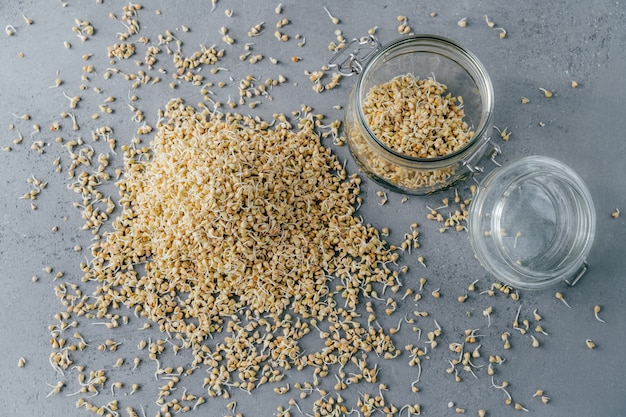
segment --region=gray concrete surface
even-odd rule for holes
[[[510,381],[508,392],[534,416],[626,416],[626,387],[623,356],[626,343],[626,284],[624,280],[626,236],[625,98],[626,46],[625,6],[618,1],[530,1],[526,2],[470,1],[301,2],[282,0],[283,15],[293,22],[283,29],[292,39],[282,44],[273,37],[278,1],[242,2],[218,0],[212,12],[210,1],[146,1],[138,15],[142,36],[148,37],[151,45],[168,29],[182,40],[184,51],[193,51],[199,43],[216,44],[227,51],[221,65],[229,69],[214,75],[203,69],[206,79],[228,83],[223,89],[213,87],[217,99],[224,102],[237,95],[236,80],[250,73],[265,78],[284,74],[289,82],[272,90],[273,101],[262,99],[258,108],[238,110],[267,117],[276,112],[287,113],[305,103],[332,120],[343,117],[343,110],[354,79],[343,79],[340,88],[320,94],[313,92],[305,70],[318,70],[330,57],[327,45],[335,39],[334,30],[341,29],[347,39],[364,35],[375,26],[383,44],[397,37],[397,15],[405,15],[414,32],[437,34],[456,39],[480,58],[491,75],[496,95],[495,124],[512,132],[510,141],[501,143],[503,163],[527,155],[553,156],[575,168],[589,186],[597,209],[597,237],[589,258],[590,270],[578,285],[537,292],[521,292],[518,304],[500,296],[472,294],[464,305],[455,300],[475,278],[480,292],[495,281],[476,263],[465,234],[437,233],[438,225],[426,220],[426,205],[436,206],[444,195],[411,198],[402,204],[402,196],[389,192],[389,202],[381,208],[376,192],[382,188],[364,179],[362,216],[369,224],[392,229],[391,242],[398,242],[410,223],[419,222],[426,269],[417,264],[415,256],[402,258],[411,270],[404,279],[406,287],[417,288],[420,275],[429,279],[421,306],[444,328],[441,344],[424,362],[419,394],[409,390],[417,370],[407,367],[407,353],[392,361],[380,361],[379,381],[390,386],[385,399],[397,406],[420,403],[426,416],[454,416],[457,405],[473,416],[484,407],[490,416],[525,415],[504,404],[505,394],[493,388],[483,368],[457,384],[445,371],[452,356],[447,346],[467,328],[481,328],[484,354],[500,354],[508,360],[498,369],[497,381]],[[107,66],[137,72],[133,59],[141,59],[146,47],[137,43],[138,54],[127,62],[111,65],[105,48],[117,42],[116,33],[125,30],[119,19],[126,1],[64,1],[4,0],[0,5],[0,24],[15,27],[13,36],[0,35],[0,145],[13,150],[0,152],[0,277],[3,299],[0,309],[0,416],[64,416],[89,414],[83,409],[76,411],[77,370],[59,376],[47,363],[50,351],[48,326],[62,307],[52,289],[60,282],[77,283],[88,294],[91,287],[80,282],[79,263],[89,257],[90,234],[81,231],[80,213],[71,204],[79,198],[67,189],[66,170],[56,174],[53,162],[59,156],[64,169],[70,164],[68,152],[54,140],[59,135],[67,141],[81,136],[99,152],[106,152],[106,143],[92,143],[90,130],[105,124],[111,125],[120,144],[128,143],[139,125],[131,120],[128,95],[135,94],[149,124],[155,125],[158,110],[172,97],[183,97],[192,105],[200,100],[197,88],[185,84],[170,90],[171,58],[163,53],[151,74],[163,77],[162,83],[134,89],[120,75],[104,80]],[[141,339],[164,337],[157,330],[135,331],[144,323],[129,312],[130,324],[110,332],[81,319],[78,325],[91,347],[75,355],[75,363],[108,370],[110,380],[93,402],[101,405],[118,398],[121,408],[144,406],[147,416],[157,415],[156,394],[164,381],[154,381],[154,364],[146,360],[138,369],[111,367],[117,358],[146,355],[135,348]],[[231,414],[224,405],[233,400],[244,416],[271,416],[299,394],[296,390],[279,397],[268,384],[250,395],[235,389],[230,400],[214,399],[187,415],[220,416]],[[510,328],[519,304],[527,318],[536,307],[544,318],[540,349],[531,349],[529,340]],[[26,180],[33,175],[49,184],[36,199],[37,211],[19,196],[32,189]],[[342,393],[350,410],[362,393],[378,394],[377,385],[360,384]],[[75,18],[89,21],[95,27],[95,35],[83,43],[72,30]],[[254,42],[253,50],[267,57],[255,67],[239,60],[246,42]],[[107,96],[115,96],[114,112],[95,121],[90,117]],[[180,384],[197,395],[203,395],[201,369]],[[118,352],[101,353],[95,347],[109,337],[123,342]],[[394,338],[399,349],[416,340],[408,325]],[[312,369],[289,373],[284,382],[312,381]],[[165,353],[163,363],[189,365],[189,355]],[[327,143],[346,162],[349,172],[357,172],[346,148]],[[58,116],[63,111],[75,112],[80,126],[78,132]],[[251,39],[245,33],[258,22],[265,21],[265,34]],[[218,31],[221,26],[229,27],[236,44],[224,45]],[[508,33],[504,40],[485,24],[485,14]],[[416,308],[413,302],[403,302],[393,321]],[[64,94],[83,96],[78,108],[71,110]],[[504,352],[499,334],[510,331],[512,349]],[[542,388],[552,401],[545,405],[531,395]],[[493,306],[492,326],[487,329],[482,309]],[[593,305],[601,304],[604,324],[593,319]],[[311,413],[314,396],[299,402],[304,413]],[[68,385],[57,395],[47,396],[58,380]],[[113,397],[109,384],[124,381],[125,387]],[[571,309],[553,297],[556,290],[563,292]],[[83,66],[91,64],[96,70],[82,81]],[[545,99],[538,87],[554,90],[554,98]],[[43,154],[30,149],[36,141],[44,141]],[[342,20],[333,26],[323,7]],[[141,391],[128,395],[133,382],[141,383]],[[296,33],[307,39],[304,47],[297,47]],[[598,347],[589,351],[584,339],[593,339]],[[439,287],[443,297],[434,299],[429,292]],[[617,207],[625,213],[616,220],[610,216]],[[432,319],[421,323],[425,331],[434,328]],[[62,124],[58,133],[48,127],[57,120]],[[332,391],[332,375],[321,386]],[[64,84],[52,89],[58,72]],[[12,143],[19,131],[24,138],[21,144]],[[462,29],[456,22],[465,17],[469,25]],[[280,60],[276,67],[269,62],[270,55]],[[529,97],[531,103],[520,105],[521,96]],[[27,361],[23,369],[17,366],[21,356]],[[88,62],[80,58],[86,53],[94,53]],[[81,254],[73,251],[76,244],[85,248]],[[579,88],[571,89],[570,80],[577,80]],[[290,61],[294,54],[302,58],[298,63]],[[232,17],[226,17],[225,9],[233,9]],[[115,197],[115,186],[105,188]],[[467,194],[468,183],[458,189]],[[29,113],[30,121],[17,118]],[[28,26],[22,15],[33,20]],[[53,280],[59,270],[65,275]],[[291,416],[301,415],[292,407]]]

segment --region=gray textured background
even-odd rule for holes
[[[305,103],[332,119],[343,118],[343,111],[332,107],[345,104],[354,79],[343,79],[341,87],[321,94],[313,92],[304,70],[317,70],[331,57],[327,47],[339,27],[347,39],[364,35],[374,25],[383,44],[398,36],[396,15],[406,15],[414,32],[438,34],[455,39],[481,58],[492,78],[496,94],[495,125],[511,130],[511,141],[501,143],[504,162],[528,155],[554,156],[576,169],[591,189],[598,216],[596,241],[589,257],[590,271],[576,287],[521,293],[522,312],[528,317],[537,307],[549,336],[539,335],[543,347],[534,350],[511,326],[518,304],[501,297],[472,294],[464,305],[455,301],[475,278],[481,291],[494,282],[475,261],[465,234],[437,232],[438,225],[426,220],[426,205],[437,206],[444,195],[411,198],[403,204],[400,195],[389,193],[389,202],[381,208],[376,192],[382,189],[369,181],[363,181],[361,214],[367,223],[393,230],[389,242],[399,242],[411,223],[420,222],[422,250],[428,268],[418,266],[413,255],[402,259],[411,268],[403,283],[416,289],[418,276],[429,279],[421,305],[444,329],[441,344],[424,362],[420,394],[411,394],[408,384],[415,378],[415,369],[407,367],[407,354],[393,361],[380,361],[379,381],[391,387],[385,398],[397,406],[419,402],[426,416],[455,415],[451,401],[475,416],[477,408],[486,408],[492,417],[519,413],[503,404],[504,394],[492,388],[484,371],[457,384],[444,371],[451,356],[446,344],[459,340],[465,328],[482,328],[484,354],[497,353],[507,357],[496,377],[510,382],[509,392],[535,416],[619,416],[626,414],[625,350],[626,285],[624,281],[626,235],[624,74],[626,70],[625,6],[615,1],[531,1],[307,2],[283,1],[284,15],[293,22],[283,30],[293,38],[285,44],[273,38],[276,2],[218,1],[212,13],[210,1],[146,1],[138,17],[142,34],[156,42],[157,34],[170,30],[182,39],[185,51],[192,51],[201,43],[227,49],[222,65],[230,70],[212,77],[230,84],[223,89],[213,88],[222,102],[238,93],[229,75],[237,80],[250,73],[266,78],[284,74],[290,82],[273,90],[274,101],[263,101],[255,110],[239,109],[266,117],[277,111],[287,113]],[[78,197],[67,189],[66,173],[56,174],[52,162],[59,155],[65,168],[69,162],[68,152],[53,140],[60,135],[67,140],[81,136],[90,144],[90,128],[104,124],[113,126],[120,145],[129,141],[137,128],[126,105],[130,84],[119,77],[104,81],[102,74],[109,65],[105,47],[117,42],[115,33],[125,28],[107,16],[112,12],[121,17],[125,1],[61,1],[3,1],[0,5],[0,24],[16,26],[12,38],[0,33],[0,145],[13,147],[11,152],[0,152],[0,276],[3,292],[0,322],[1,415],[54,417],[86,414],[74,408],[76,397],[66,396],[77,388],[75,370],[62,378],[48,365],[48,326],[62,307],[53,293],[55,271],[64,271],[63,281],[79,283],[81,262],[89,252],[74,253],[74,245],[90,246],[91,234],[80,231],[80,214],[71,204]],[[135,347],[142,338],[161,336],[135,331],[143,322],[129,313],[132,323],[111,333],[82,321],[79,329],[93,346],[77,357],[77,362],[111,370],[109,382],[122,381],[128,386],[114,398],[108,388],[92,401],[104,404],[117,397],[122,407],[143,405],[149,417],[159,411],[154,402],[161,381],[154,381],[154,364],[146,361],[134,372],[131,365],[110,369],[117,358],[141,355]],[[192,105],[199,101],[197,89],[185,85],[171,91],[167,74],[162,83],[134,91],[149,124],[155,125],[157,112],[172,97],[182,96]],[[284,396],[276,396],[268,384],[250,395],[233,391],[238,411],[247,416],[269,416],[298,393],[294,390]],[[76,133],[65,120],[59,133],[47,129],[70,104],[61,92],[84,97],[75,112],[82,128]],[[37,200],[38,211],[17,198],[31,189],[25,180],[32,175],[50,183]],[[97,33],[84,44],[73,34],[74,18],[91,21]],[[267,58],[254,67],[237,59],[247,41],[255,42],[254,50]],[[188,415],[219,416],[228,414],[225,400],[217,399]],[[109,95],[117,97],[114,113],[94,122],[88,118]],[[94,347],[108,337],[124,342],[117,353],[101,354]],[[377,393],[377,386],[359,385],[343,395],[352,406],[360,392]],[[83,64],[96,67],[85,92],[78,91]],[[201,396],[201,372],[180,383]],[[415,341],[408,325],[395,339],[399,349]],[[227,25],[237,42],[231,46],[221,43],[218,28]],[[485,24],[485,14],[509,33],[504,40]],[[404,302],[387,325],[417,308],[412,302]],[[284,382],[312,381],[310,370],[290,374]],[[246,31],[265,20],[266,34],[250,40]],[[184,353],[164,355],[165,362],[185,365],[190,359]],[[327,143],[346,162],[349,172],[356,172],[346,150]],[[510,330],[513,349],[503,352],[499,334]],[[553,401],[545,406],[531,395],[541,387]],[[58,379],[69,384],[60,394],[45,398]],[[480,312],[490,305],[494,310],[492,327],[488,328]],[[48,144],[43,155],[29,149],[31,142],[41,140]],[[593,305],[600,304],[606,325],[593,319]],[[323,9],[325,4],[342,22],[334,27]],[[25,138],[22,144],[13,145],[17,130],[7,130],[12,122]],[[169,56],[161,55],[156,67],[173,68]],[[562,290],[572,309],[553,298],[556,290]],[[129,383],[142,383],[142,391],[127,396]],[[544,99],[539,86],[556,91],[552,100]],[[50,90],[58,70],[64,85]],[[297,47],[296,32],[307,38],[305,47]],[[429,293],[438,286],[444,296],[436,301]],[[587,337],[598,343],[593,352],[585,347]],[[610,215],[619,206],[625,214],[617,220]],[[433,329],[432,319],[420,322],[425,331]],[[137,72],[132,60],[118,65]],[[304,413],[311,411],[311,400],[301,402]],[[24,122],[12,115],[30,114],[32,119]],[[280,59],[276,67],[267,62],[269,55]],[[469,25],[461,29],[456,21],[466,17]],[[95,53],[90,62],[83,62],[80,55]],[[23,369],[16,367],[20,356],[28,361]],[[41,124],[41,133],[31,133],[33,123]],[[94,85],[104,88],[101,96],[91,91]],[[41,270],[48,265],[55,269],[51,276]],[[223,12],[230,7],[235,12],[229,20]],[[572,78],[581,84],[576,90],[569,87]],[[32,26],[25,25],[23,14],[34,20]],[[289,60],[294,54],[303,58],[296,64]],[[529,97],[530,103],[522,107],[520,97]],[[331,376],[324,384],[331,388],[335,381]],[[467,195],[467,183],[458,189]],[[192,30],[182,34],[181,24]],[[67,39],[73,48],[62,46]]]

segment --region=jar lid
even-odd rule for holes
[[[591,247],[595,232],[595,211],[589,191],[582,180],[571,168],[557,160],[541,156],[529,156],[491,171],[480,184],[470,207],[468,223],[470,242],[479,261],[495,277],[516,288],[525,289],[541,289],[576,276],[586,267],[585,259]]]

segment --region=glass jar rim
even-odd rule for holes
[[[474,149],[482,143],[480,139],[488,135],[487,130],[491,128],[491,121],[493,116],[494,102],[494,96],[493,85],[485,67],[475,55],[456,42],[448,38],[436,35],[424,34],[414,34],[398,38],[384,45],[370,57],[363,66],[356,83],[356,112],[368,136],[383,150],[394,157],[406,163],[433,163],[449,161],[472,153]],[[458,53],[468,61],[479,76],[481,82],[484,87],[481,91],[481,98],[486,101],[487,112],[485,117],[480,119],[480,123],[471,141],[462,148],[453,152],[440,156],[423,158],[410,156],[392,149],[380,140],[372,131],[366,122],[362,107],[363,81],[373,63],[390,51],[408,44],[415,45],[420,44],[442,46]],[[453,59],[459,66],[468,69],[465,65]],[[472,77],[477,86],[480,84]]]

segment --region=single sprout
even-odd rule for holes
[[[479,349],[480,349],[482,345],[479,344],[479,345],[475,347],[471,354],[472,358],[476,359],[480,357],[481,355]]]
[[[418,263],[424,267],[426,267],[425,260],[423,256],[419,256],[417,259]]]
[[[419,279],[420,287],[419,286],[419,291],[423,291],[422,290],[427,281],[426,279],[422,277],[422,278]]]
[[[491,306],[482,311],[483,316],[488,318],[488,327],[490,327],[491,323],[490,315],[492,314],[493,310],[493,309]]]
[[[535,309],[532,314],[533,314],[533,317],[535,321],[540,321],[542,320],[542,316],[538,314],[537,309]]]
[[[524,97],[521,98],[521,103],[524,104],[528,104],[530,100],[528,98]]]
[[[489,19],[487,15],[483,16],[485,17],[486,23],[489,28],[493,28],[495,24],[492,20]]]
[[[586,346],[590,349],[595,349],[596,346],[594,342],[590,339],[586,339],[585,342]]]
[[[545,97],[548,98],[552,98],[553,94],[554,93],[550,90],[545,89],[543,88],[539,88],[539,90],[543,92]]]
[[[599,317],[599,313],[601,310],[601,309],[600,305],[595,305],[593,309],[595,318],[599,321],[603,323],[606,323],[606,321],[605,321]]]
[[[111,395],[114,396],[115,394],[115,390],[119,390],[123,387],[123,383],[121,382],[114,382],[111,386]]]
[[[465,17],[463,18],[457,22],[457,25],[460,27],[465,28],[467,25],[467,18]]]
[[[336,25],[339,24],[340,20],[332,15],[327,7],[324,7],[324,9],[328,15],[331,20],[332,23]]]
[[[27,121],[25,120],[30,120],[30,118],[31,118],[29,114],[24,114],[21,116],[19,116],[15,114],[13,114],[13,116],[22,120]]]
[[[462,379],[460,375],[458,375],[458,373],[457,369],[454,369],[454,374],[455,374],[454,378],[457,383],[462,381]]]
[[[481,294],[486,294],[490,297],[496,296],[495,295],[495,291],[491,289],[483,291],[479,294],[483,295]]]
[[[493,29],[496,30],[500,33],[498,34],[500,39],[504,39],[506,37],[507,33],[505,29],[500,27]]]
[[[619,218],[620,214],[620,212],[619,208],[616,208],[614,212],[611,215],[611,217],[615,219]]]
[[[546,396],[542,396],[541,399],[542,403],[544,404],[548,404],[550,401],[550,397]]]
[[[524,411],[528,412],[529,410],[525,408],[519,403],[515,403],[514,408],[519,411]]]
[[[72,129],[75,131],[79,130],[79,126],[76,120],[76,118],[74,114],[70,113],[69,116],[72,120]]]
[[[59,77],[59,71],[57,71],[57,78],[55,80],[55,84],[51,86],[47,87],[50,88],[57,88],[62,84],[62,80]]]
[[[560,292],[556,292],[555,294],[555,298],[558,300],[562,301],[568,308],[572,308],[571,307],[564,298],[563,294]]]

